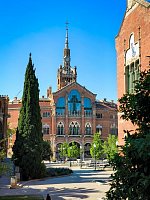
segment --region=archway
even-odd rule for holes
[[[61,147],[62,143],[58,143],[56,146],[56,160],[61,160],[59,153],[59,148]]]
[[[87,158],[91,158],[90,150],[91,146],[91,144],[90,143],[86,143],[84,146],[84,157]]]

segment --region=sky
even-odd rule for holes
[[[32,60],[36,69],[36,75],[39,82],[40,96],[45,95],[48,87],[51,86],[54,93],[57,89],[57,71],[60,65],[63,64],[63,51],[65,43],[65,23],[67,19],[69,23],[69,47],[71,51],[71,67],[77,66],[77,82],[95,94],[97,94],[97,99],[102,99],[106,98],[108,101],[113,100],[117,103],[117,85],[116,62],[115,38],[117,35],[123,19],[126,8],[126,0],[109,0],[105,1],[99,0],[18,0],[0,0],[0,95],[8,95],[11,101],[15,97],[21,98],[22,96],[25,72],[29,58],[29,53],[32,52]]]

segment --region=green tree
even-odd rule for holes
[[[150,117],[149,113],[150,107],[150,69],[147,71],[141,72],[140,76],[140,80],[135,84],[135,90],[133,94],[126,94],[119,100],[120,104],[120,112],[123,112],[122,118],[126,120],[130,120],[138,128],[133,132],[128,130],[124,132],[128,135],[125,139],[125,144],[119,154],[116,155],[112,165],[113,165],[115,172],[112,176],[112,181],[110,190],[107,193],[107,199],[121,200],[122,199],[131,199],[138,200],[140,199],[149,200],[150,196],[150,155],[149,151],[150,147]]]
[[[74,158],[75,159],[80,155],[80,151],[78,147],[75,143],[76,142],[72,142],[70,145],[69,147],[68,145],[68,157],[70,158]]]
[[[52,153],[51,147],[49,142],[45,141],[43,141],[42,144],[42,160],[49,160],[49,162],[53,154]]]
[[[103,147],[104,153],[109,161],[111,162],[111,160],[113,160],[118,150],[116,143],[117,141],[117,137],[114,135],[109,134],[109,135],[106,141],[104,142]]]
[[[100,159],[102,157],[103,153],[103,145],[101,140],[100,135],[99,133],[95,133],[94,136],[92,144],[90,149],[90,153],[92,157],[93,158]]]
[[[30,53],[29,61],[26,70],[25,77],[23,94],[22,101],[22,106],[20,112],[18,123],[18,127],[16,133],[16,138],[15,143],[13,147],[13,160],[15,164],[16,165],[20,167],[21,171],[21,176],[23,180],[25,180],[42,177],[44,175],[45,171],[45,167],[43,163],[42,162],[42,144],[43,140],[42,133],[42,127],[40,111],[39,100],[39,87],[38,80],[35,75],[35,71],[34,66],[32,63],[31,55]]]
[[[63,158],[64,160],[64,157],[68,157],[68,147],[69,147],[68,143],[64,142],[64,143],[60,145],[59,152],[59,153],[62,159]]]
[[[8,166],[8,164],[4,162],[4,158],[6,158],[7,150],[7,146],[6,144],[9,139],[10,141],[10,137],[15,133],[15,129],[11,129],[9,126],[9,123],[7,129],[6,137],[0,140],[0,148],[1,146],[0,151],[0,176],[3,174],[8,173],[10,170],[10,166]]]

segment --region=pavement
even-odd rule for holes
[[[109,184],[110,180],[110,176],[112,173],[112,171],[108,169],[109,170],[100,170],[94,171],[96,170],[86,168],[82,169],[78,167],[72,167],[73,172],[74,173],[68,176],[67,176],[48,178],[37,180],[33,180],[25,182],[21,182],[22,186],[22,187],[15,189],[10,189],[10,180],[8,185],[8,177],[1,177],[0,180],[0,196],[13,195],[20,195],[31,194],[42,195],[45,199],[47,194],[49,193],[52,199],[53,200],[79,200],[83,199],[90,200],[101,200],[104,196],[105,198],[105,192],[109,190],[110,186]]]

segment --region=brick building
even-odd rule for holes
[[[0,95],[0,140],[4,139],[6,136],[7,130],[7,126],[8,110],[8,100],[9,102],[8,96]],[[0,143],[0,147],[1,148],[2,146],[1,145],[4,145],[4,143]]]
[[[144,0],[127,0],[127,6],[123,21],[120,28],[119,32],[116,38],[117,63],[117,69],[118,91],[118,98],[120,98],[127,92],[132,93],[134,90],[134,82],[132,81],[138,80],[140,71],[142,71],[148,68],[150,56],[150,3]],[[120,112],[118,115],[118,132],[119,144],[124,144],[124,134],[123,130],[133,130],[134,128],[130,122],[126,122],[120,118],[121,114]]]
[[[40,98],[40,104],[43,130],[43,134],[44,140],[50,141],[53,152],[54,158],[59,158],[58,151],[59,145],[64,142],[70,143],[74,140],[78,146],[84,148],[84,157],[89,157],[89,150],[91,143],[93,139],[93,134],[100,131],[102,140],[106,139],[110,133],[117,135],[117,105],[113,101],[109,102],[105,99],[102,101],[96,100],[96,95],[78,83],[77,82],[77,71],[76,67],[71,67],[70,62],[70,52],[68,38],[68,27],[66,27],[66,32],[65,45],[63,57],[63,65],[60,65],[57,75],[57,92],[52,92],[51,86],[47,90],[47,97]],[[21,101],[16,98],[11,102],[9,104],[9,110],[10,116],[9,120],[11,128],[17,127],[19,112],[21,105]],[[14,136],[13,143],[14,143],[15,138]]]

